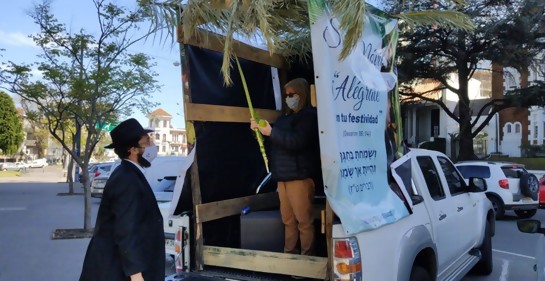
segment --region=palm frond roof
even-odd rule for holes
[[[226,84],[230,84],[229,70],[231,66],[231,60],[233,56],[234,34],[241,34],[248,38],[257,38],[262,41],[271,54],[278,54],[290,60],[297,58],[306,58],[311,52],[309,6],[321,8],[330,7],[332,14],[339,20],[340,28],[343,32],[343,48],[340,59],[345,58],[356,45],[361,36],[364,26],[366,11],[370,9],[378,10],[364,1],[358,0],[139,0],[140,5],[148,7],[153,19],[153,26],[166,26],[169,35],[174,36],[176,27],[181,28],[184,41],[194,36],[203,36],[198,31],[205,27],[224,36],[223,48],[224,58],[222,70]],[[451,11],[431,10],[433,11],[405,12],[392,15],[383,14],[406,22],[410,25],[436,25],[469,30],[473,28],[471,20],[465,14],[455,11]],[[458,4],[464,0],[449,0]]]

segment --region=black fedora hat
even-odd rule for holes
[[[134,118],[130,118],[122,122],[111,131],[110,134],[112,140],[112,144],[105,146],[105,148],[113,148],[118,147],[136,139],[147,133],[153,132],[154,130],[144,129],[138,121]]]

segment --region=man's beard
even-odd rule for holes
[[[137,159],[140,166],[144,168],[147,168],[151,166],[151,163],[147,160],[145,158],[144,159],[142,154],[138,154],[138,158]]]

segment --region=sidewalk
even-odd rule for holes
[[[39,182],[44,183],[55,183],[66,182],[66,178],[63,175],[63,169],[59,166],[50,166],[42,168],[29,168],[25,174],[24,172],[21,176],[15,177],[0,177],[0,182],[24,182],[28,183],[30,182],[35,183]]]

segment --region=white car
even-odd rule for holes
[[[44,158],[40,159],[37,159],[30,162],[29,166],[32,168],[42,168],[48,166],[47,160]]]
[[[494,207],[497,219],[503,218],[506,211],[513,210],[519,218],[529,218],[535,215],[539,206],[538,196],[539,184],[537,177],[526,170],[523,165],[514,163],[486,161],[463,161],[455,164],[458,169],[466,179],[473,177],[479,177],[486,180],[488,189],[486,194]]]

